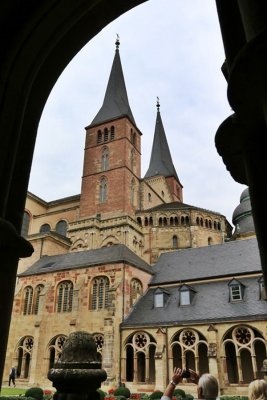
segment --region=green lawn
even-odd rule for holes
[[[0,392],[1,397],[2,396],[6,396],[10,395],[8,396],[19,395],[24,395],[24,394],[26,390],[26,389],[13,388],[11,387],[9,388],[2,388]]]

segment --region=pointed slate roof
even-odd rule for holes
[[[172,176],[176,178],[178,182],[180,182],[177,173],[173,164],[172,159],[167,140],[161,117],[159,108],[160,108],[159,102],[157,102],[157,113],[155,129],[153,144],[149,167],[147,173],[145,174],[145,178],[153,177],[154,176],[161,175],[165,177],[170,177]]]
[[[106,121],[111,120],[125,116],[129,118],[134,125],[136,125],[128,100],[127,92],[120,58],[119,49],[120,40],[116,39],[116,47],[115,54],[111,71],[105,95],[102,107],[100,109],[95,117],[89,126],[101,124]]]

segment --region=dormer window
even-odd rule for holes
[[[154,293],[154,307],[157,308],[165,307],[167,303],[169,296],[169,292],[166,290],[159,288],[157,288]]]
[[[260,300],[267,300],[266,292],[263,276],[258,280],[259,284],[259,294],[260,294],[259,296]]]
[[[182,285],[179,289],[179,302],[180,306],[186,306],[192,304],[193,299],[196,293],[196,292],[191,286],[187,285]]]
[[[244,299],[244,295],[245,287],[241,282],[235,279],[233,279],[229,282],[228,287],[229,285],[229,292],[230,302],[242,301]]]

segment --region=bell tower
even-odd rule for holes
[[[86,134],[84,160],[80,206],[80,218],[94,217],[100,214],[102,218],[110,218],[111,216],[134,215],[135,210],[139,207],[139,189],[141,169],[141,133],[137,127],[129,104],[119,52],[120,40],[117,36],[115,54],[107,87],[102,107],[96,115],[91,124],[86,127]]]

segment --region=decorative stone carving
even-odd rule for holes
[[[209,343],[208,350],[208,357],[216,357],[217,355],[217,344],[215,343]]]
[[[100,368],[101,364],[97,359],[97,350],[94,337],[86,332],[81,331],[71,333],[64,343],[60,359],[48,373],[48,379],[52,381],[57,390],[56,394],[54,396],[54,400],[76,400],[80,399],[87,400],[99,400],[99,396],[96,391],[107,377],[106,372]]]

